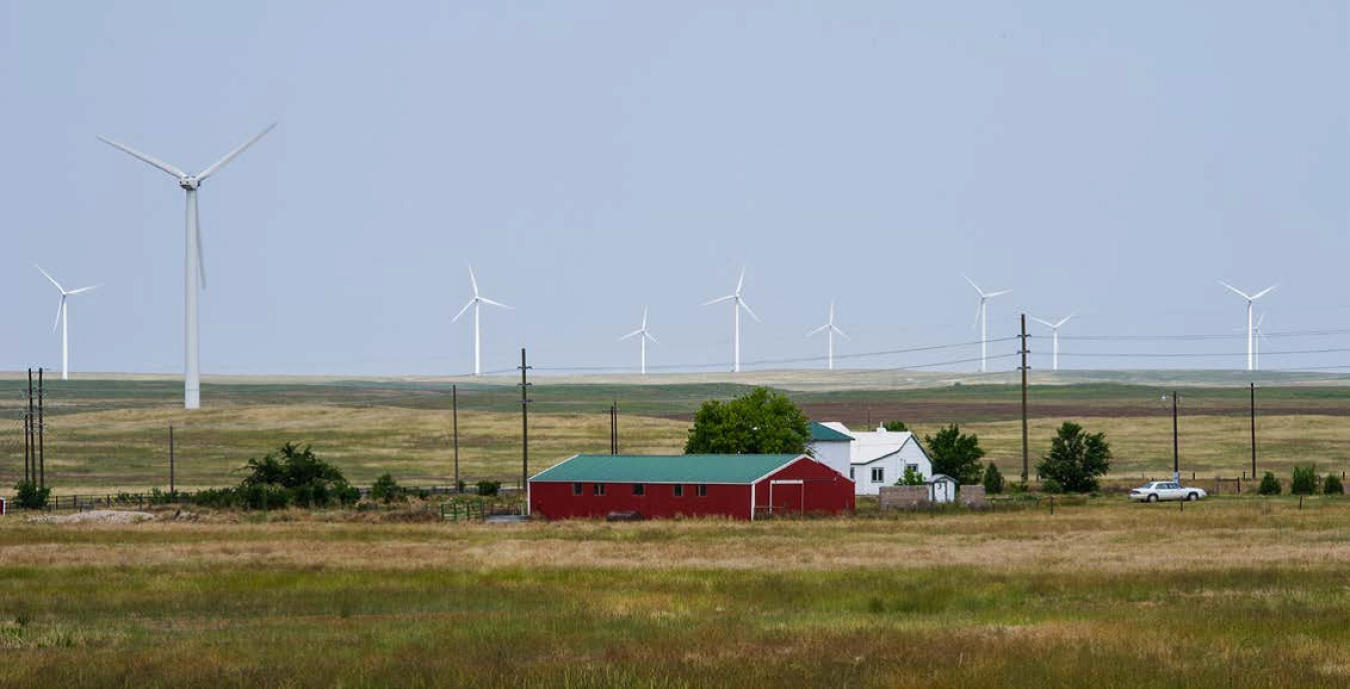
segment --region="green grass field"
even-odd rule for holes
[[[180,384],[168,379],[106,379],[48,383],[46,453],[50,484],[61,494],[143,491],[168,485],[168,426],[175,426],[178,485],[189,488],[236,483],[243,463],[287,441],[312,443],[321,455],[338,463],[355,482],[365,484],[387,471],[406,484],[449,484],[453,475],[449,382],[408,380],[304,381],[281,379],[230,379],[205,386],[205,408],[188,414],[179,408]],[[621,404],[621,447],[631,452],[675,452],[681,449],[691,414],[704,399],[732,397],[750,388],[721,380],[689,381],[675,376],[658,383],[538,379],[531,391],[531,468],[539,470],[577,452],[608,450],[607,408],[613,400]],[[772,376],[814,419],[843,421],[862,430],[884,420],[903,419],[922,435],[953,421],[980,435],[990,458],[1008,474],[1020,473],[1020,390],[1007,384],[879,388],[853,373],[832,390],[820,375]],[[1112,473],[1121,478],[1166,475],[1171,467],[1171,408],[1158,398],[1178,381],[1163,378],[1146,386],[1091,380],[1031,387],[1032,460],[1046,449],[1054,427],[1068,419],[1107,433],[1117,456]],[[1318,381],[1270,379],[1258,391],[1260,467],[1286,474],[1295,463],[1313,463],[1323,473],[1350,470],[1350,387]],[[1182,386],[1182,469],[1200,476],[1240,476],[1251,467],[1246,388],[1205,386]],[[460,383],[460,477],[520,480],[519,390],[505,380]],[[21,402],[12,395],[0,398],[0,480],[11,486],[22,469]],[[17,389],[17,378],[0,381]]]
[[[1188,506],[1137,506],[1106,498],[1056,510],[934,515],[902,514],[850,520],[612,524],[581,522],[508,526],[380,522],[352,513],[223,514],[193,522],[165,521],[123,526],[55,525],[0,518],[0,644],[6,660],[0,687],[317,687],[321,686],[870,687],[1326,687],[1350,683],[1350,536],[1350,501],[1310,498],[1302,511],[1293,499],[1224,498]]]

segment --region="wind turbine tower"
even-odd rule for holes
[[[740,312],[742,308],[758,322],[762,322],[745,301],[742,295],[742,291],[745,272],[743,267],[735,290],[732,294],[710,300],[703,305],[707,306],[727,301],[733,301],[733,372],[740,373]]]
[[[1253,320],[1253,302],[1277,288],[1277,284],[1250,295],[1222,281],[1218,281],[1221,285],[1242,297],[1246,300],[1247,334],[1247,370],[1252,371],[1256,369],[1255,352],[1255,338],[1256,326]]]
[[[108,144],[138,159],[173,176],[186,194],[185,309],[185,395],[184,405],[186,409],[198,409],[200,405],[199,329],[198,320],[198,291],[206,286],[201,230],[198,215],[197,194],[200,184],[276,127],[274,122],[249,140],[198,174],[191,175],[172,165],[102,136],[97,137]]]
[[[35,264],[36,268],[57,288],[60,294],[60,299],[56,316],[53,326],[53,332],[60,326],[62,333],[62,380],[68,380],[69,339],[68,322],[68,297],[96,289],[98,285],[67,290],[56,280],[40,266]]]
[[[828,350],[827,366],[829,370],[834,370],[834,336],[837,334],[845,339],[850,339],[835,323],[835,305],[832,300],[829,310],[827,323],[807,333],[807,337],[813,336],[821,332],[827,333]]]
[[[1072,314],[1054,323],[1039,318],[1031,317],[1036,321],[1048,327],[1052,330],[1053,370],[1058,371],[1059,341],[1059,328],[1075,316]]]
[[[640,367],[641,375],[646,375],[646,345],[648,340],[654,343],[658,343],[658,340],[647,330],[647,307],[644,307],[641,327],[638,329],[619,338],[620,341],[638,337],[640,344]]]
[[[1012,289],[986,293],[969,277],[962,275],[966,280],[976,290],[979,295],[976,317],[976,321],[980,326],[981,333],[980,338],[981,349],[980,366],[979,371],[982,373],[987,371],[987,306],[990,299],[1010,293]]]
[[[481,376],[481,344],[480,311],[482,303],[508,309],[514,308],[486,297],[481,296],[473,267],[469,266],[473,296],[450,322],[455,323],[462,315],[472,307],[474,324],[474,376]]]

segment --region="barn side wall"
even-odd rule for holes
[[[636,511],[648,518],[670,518],[678,516],[724,516],[739,519],[750,519],[750,485],[707,484],[707,496],[701,497],[696,496],[696,484],[684,484],[684,497],[674,497],[674,484],[646,483],[644,496],[633,495],[633,483],[605,483],[605,496],[594,495],[594,482],[582,483],[582,495],[574,496],[572,482],[530,482],[530,512],[550,519],[583,518],[603,518],[611,512]]]
[[[803,510],[808,514],[852,514],[855,507],[854,483],[830,467],[804,456],[755,484],[755,490],[757,513],[765,513],[770,506],[770,494],[771,480],[800,480],[804,483],[800,486],[779,484],[772,487],[774,513],[800,514]]]

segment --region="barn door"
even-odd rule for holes
[[[770,482],[770,504],[772,508],[772,513],[776,515],[801,515],[804,511],[804,483],[799,480],[778,480]]]

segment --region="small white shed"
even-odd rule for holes
[[[959,481],[944,474],[935,474],[927,481],[929,501],[935,504],[942,503],[953,503],[957,501]]]

